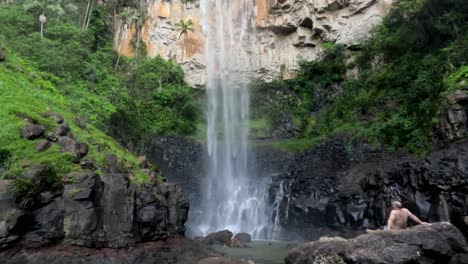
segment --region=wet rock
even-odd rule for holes
[[[214,244],[229,245],[233,234],[231,231],[227,230],[224,230],[216,232],[210,234],[205,237],[204,236],[204,241],[209,244]]]
[[[75,172],[67,175],[63,182],[65,182],[63,200],[64,198],[64,222],[63,229],[65,234],[65,238],[72,244],[83,246],[97,246],[98,242],[95,236],[95,232],[98,228],[99,221],[98,217],[100,206],[99,201],[101,197],[102,187],[99,177],[96,173],[92,172],[88,173],[80,172]]]
[[[252,261],[248,260],[234,259],[222,257],[212,257],[201,260],[197,263],[200,264],[256,264]]]
[[[63,227],[64,210],[63,205],[63,198],[58,198],[52,202],[47,205],[36,210],[33,214],[35,223],[40,226],[40,230],[59,233],[61,234],[57,237],[62,237]]]
[[[250,243],[251,241],[251,235],[247,233],[239,233],[234,236],[234,239],[241,241],[243,243]]]
[[[428,225],[422,225],[406,230],[400,230],[382,231],[366,235],[362,235],[354,239],[345,240],[343,239],[330,239],[314,242],[310,242],[297,247],[290,252],[285,260],[285,264],[326,263],[348,263],[389,264],[418,263],[422,264],[431,263],[444,263],[461,264],[460,260],[468,256],[468,248],[464,237],[460,231],[454,226],[445,222]],[[314,262],[330,258],[336,262]]]
[[[202,160],[199,158],[203,156],[203,150],[202,145],[198,142],[184,138],[170,137],[157,137],[152,140],[151,144],[147,146],[146,157],[150,163],[158,166],[158,168],[167,179],[172,182],[178,182],[183,189],[191,206],[197,204],[200,200],[200,192],[198,189],[201,178],[202,166]]]
[[[21,131],[21,136],[26,139],[31,140],[33,140],[41,137],[45,134],[46,130],[44,126],[37,124],[28,124],[24,125]]]
[[[47,188],[47,186],[42,186],[46,184],[47,177],[48,178],[53,173],[50,168],[49,166],[42,164],[32,164],[34,165],[29,165],[25,167],[23,174],[23,177],[31,180],[33,185],[34,185],[36,190],[42,190],[43,188]]]
[[[80,159],[84,157],[88,154],[89,148],[87,144],[86,143],[78,142],[75,147],[75,149],[74,153],[76,158]]]
[[[134,226],[134,217],[135,203],[134,199],[135,195],[135,188],[130,183],[127,176],[122,174],[106,174],[101,177],[101,179],[103,186],[102,198],[100,200],[100,204],[104,205],[101,210],[100,218],[102,223],[102,232],[105,237],[105,246],[108,247],[115,248],[126,247],[134,245],[136,242]]]
[[[43,140],[39,142],[36,146],[36,150],[39,152],[43,152],[47,150],[52,146],[52,142],[51,142],[47,140]]]

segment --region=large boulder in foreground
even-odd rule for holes
[[[417,264],[437,263],[458,264],[467,263],[468,257],[468,247],[465,239],[461,232],[454,226],[447,222],[443,222],[425,225],[420,225],[410,229],[402,230],[380,231],[372,234],[362,235],[353,239],[332,238],[322,239],[316,242],[310,242],[297,247],[290,252],[285,260],[286,264],[314,264],[319,263],[330,264],[335,263],[398,264],[408,263]]]

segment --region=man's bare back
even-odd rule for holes
[[[406,208],[402,208],[401,203],[397,201],[396,201],[392,203],[392,210],[390,214],[389,218],[387,222],[387,226],[383,229],[406,229],[408,225],[408,218],[412,219],[414,221],[419,224],[423,224],[424,223],[407,209]],[[375,232],[378,230],[373,230],[367,229],[366,232],[369,233]]]
[[[406,229],[408,225],[408,218],[410,218],[419,224],[423,223],[422,222],[421,220],[411,213],[408,209],[404,208],[394,208],[391,212],[390,216],[387,223],[388,229]]]

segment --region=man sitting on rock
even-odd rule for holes
[[[394,201],[393,203],[392,201],[392,209],[391,213],[387,222],[387,225],[377,230],[366,229],[366,232],[369,233],[375,232],[380,230],[401,229],[405,229],[407,228],[408,218],[410,218],[414,221],[419,224],[423,224],[426,222],[423,222],[406,208],[402,208],[402,204],[398,201]]]

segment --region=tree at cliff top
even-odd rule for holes
[[[42,39],[38,32],[39,24],[35,13],[28,12],[23,9],[25,1],[15,1],[14,3],[2,4],[0,11],[1,34],[7,48],[33,63],[43,72],[47,74],[47,80],[53,83],[58,88],[58,92],[69,100],[72,111],[89,120],[89,122],[121,140],[132,145],[143,145],[151,134],[190,134],[195,130],[194,125],[198,117],[196,103],[196,91],[187,86],[183,80],[183,73],[180,67],[174,63],[157,58],[151,60],[146,58],[132,59],[123,58],[117,68],[114,68],[119,57],[112,47],[112,15],[109,10],[111,4],[94,6],[87,23],[87,30],[83,30],[83,18],[73,13],[65,13],[60,16],[50,15],[47,22],[48,26]],[[87,4],[80,2],[76,2],[79,12],[86,13]],[[118,3],[114,3],[119,10],[124,8]],[[178,103],[173,105],[166,102],[172,100]]]
[[[468,64],[468,6],[464,0],[410,0],[403,0],[398,2],[369,39],[360,45],[358,51],[347,50],[337,44],[327,49],[321,62],[303,62],[296,78],[284,81],[278,80],[271,83],[259,85],[261,91],[267,91],[277,109],[269,109],[269,105],[261,102],[255,102],[257,110],[253,115],[264,119],[264,113],[281,113],[281,116],[268,114],[267,117],[280,124],[283,115],[288,115],[300,130],[300,137],[319,139],[343,132],[368,139],[372,142],[381,143],[392,149],[403,147],[414,153],[422,154],[438,141],[437,128],[444,94],[451,88],[449,83],[458,83],[466,77],[463,70]],[[354,69],[359,72],[356,78],[345,76],[346,69]],[[350,63],[345,63],[349,59],[354,61]]]

